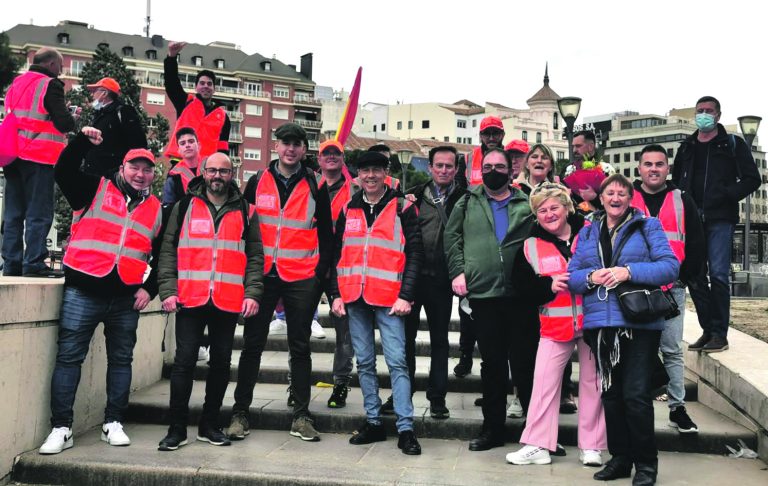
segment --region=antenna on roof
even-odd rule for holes
[[[146,25],[143,29],[148,39],[150,36],[151,13],[151,0],[147,0],[146,17],[145,22],[146,20]]]

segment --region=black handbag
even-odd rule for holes
[[[639,324],[653,322],[663,318],[668,319],[680,314],[676,301],[668,290],[660,286],[637,284],[630,281],[620,283],[614,290],[622,313],[628,321]],[[613,253],[613,266],[615,266],[621,250],[631,235],[630,230]],[[648,243],[642,228],[639,229],[648,247]]]

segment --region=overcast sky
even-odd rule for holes
[[[259,53],[298,66],[301,54],[314,52],[314,81],[321,85],[350,89],[358,66],[363,66],[361,102],[453,102],[465,98],[481,104],[490,101],[516,108],[526,108],[525,101],[541,87],[545,63],[549,62],[550,85],[560,96],[580,96],[583,100],[581,117],[626,110],[664,115],[672,108],[692,106],[700,95],[713,95],[721,100],[724,123],[735,123],[738,116],[752,114],[766,118],[760,134],[768,127],[768,88],[765,27],[767,21],[759,2],[742,0],[728,1],[572,1],[552,0],[523,2],[513,1],[344,1],[336,0],[248,1],[244,0],[188,1],[153,0],[151,33],[170,39],[206,44],[215,40],[232,42],[248,53]],[[63,18],[86,22],[100,29],[141,35],[146,13],[146,0],[123,0],[119,3],[39,0],[31,3],[5,1],[0,31],[17,24],[54,25]]]

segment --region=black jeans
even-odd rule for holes
[[[229,380],[234,333],[238,314],[220,310],[209,303],[205,306],[192,308],[183,308],[177,313],[175,326],[176,342],[176,353],[171,373],[170,424],[187,426],[189,412],[189,402],[193,384],[193,375],[197,361],[199,345],[207,325],[210,344],[210,356],[204,405],[200,422],[214,426],[218,425],[220,409]]]
[[[412,384],[412,395],[415,387],[415,343],[420,320],[420,312],[423,305],[426,312],[429,330],[431,347],[429,381],[426,397],[431,401],[435,400],[444,402],[447,393],[449,348],[448,331],[452,309],[453,294],[449,282],[435,283],[428,282],[426,277],[422,277],[417,288],[416,297],[411,312],[405,319],[406,345],[406,360],[408,365],[410,380]]]
[[[290,358],[291,388],[296,401],[293,414],[294,418],[307,415],[310,395],[312,365],[310,347],[311,323],[320,297],[321,289],[319,279],[313,278],[292,282],[286,282],[276,276],[267,276],[264,280],[264,293],[257,315],[245,320],[243,349],[239,360],[238,377],[233,412],[247,412],[252,402],[253,392],[260,368],[261,358],[268,336],[270,322],[278,300],[282,297],[285,310]]]
[[[633,463],[656,463],[658,453],[655,439],[653,397],[652,374],[659,350],[661,331],[632,329],[632,339],[620,336],[620,361],[612,370],[610,388],[602,393],[602,400],[605,416],[609,451],[612,456],[629,458]]]
[[[469,316],[459,307],[460,332],[459,345],[461,356],[463,358],[473,358],[474,350],[477,339],[474,320]]]

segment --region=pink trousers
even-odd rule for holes
[[[574,343],[577,347],[579,359],[578,433],[578,447],[583,450],[588,449],[602,450],[607,448],[606,427],[597,376],[595,358],[590,355],[590,349],[581,337],[567,342],[557,342],[544,337],[540,339],[536,360],[532,396],[527,416],[526,427],[520,439],[521,444],[543,447],[551,451],[556,450],[563,371],[572,354]]]

